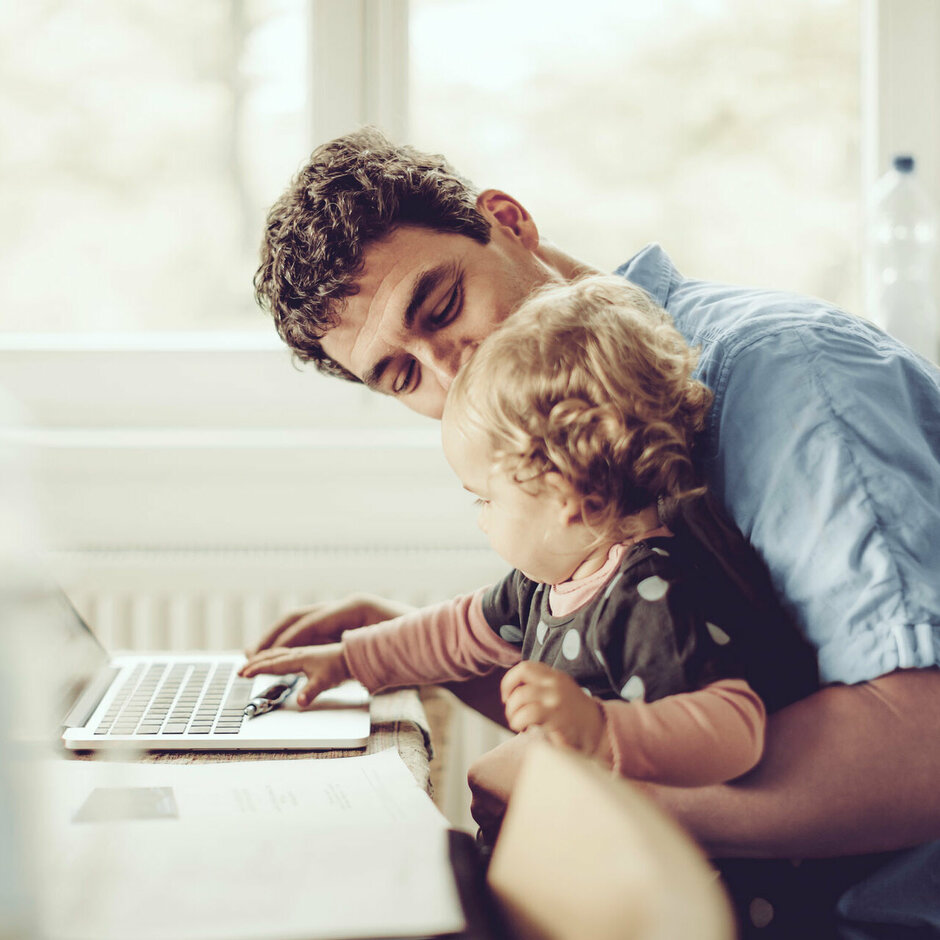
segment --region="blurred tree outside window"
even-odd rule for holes
[[[307,101],[307,4],[293,0],[34,0],[0,4],[0,295],[0,331],[272,329],[255,305],[251,286],[265,212],[309,152]]]
[[[410,0],[409,143],[446,155],[479,185],[507,189],[532,211],[543,236],[595,266],[610,270],[649,241],[660,241],[685,275],[802,290],[855,309],[858,295],[859,177],[859,0],[659,0],[584,0],[577,4],[555,0]],[[271,330],[270,321],[255,307],[251,284],[266,210],[309,154],[310,5],[301,0],[33,0],[0,7],[0,331],[82,331]]]
[[[658,0],[565,0],[411,0],[411,127],[414,144],[444,154],[481,188],[498,187],[514,195],[532,212],[542,235],[586,262],[610,271],[650,241],[659,241],[686,276],[802,291],[858,311],[860,213],[860,0]]]

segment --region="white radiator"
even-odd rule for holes
[[[504,573],[504,564],[487,551],[474,549],[400,549],[212,550],[102,550],[53,553],[50,558],[55,575],[105,647],[112,650],[195,649],[240,650],[254,643],[283,613],[307,605],[362,591],[419,606],[443,600],[493,581]],[[476,757],[504,740],[507,733],[457,703],[447,722],[446,745],[438,741],[438,756],[444,759],[436,795],[438,804],[454,825],[472,829],[466,780],[467,767]]]
[[[220,650],[243,649],[257,640],[264,626],[275,622],[279,616],[303,604],[301,595],[261,593],[214,586],[201,591],[182,591],[138,590],[127,592],[102,588],[71,590],[73,602],[103,644],[110,649],[141,650],[167,649],[174,650]]]
[[[454,548],[374,549],[324,548],[296,550],[168,550],[132,549],[61,552],[50,555],[54,573],[103,644],[110,649],[240,649],[252,643],[285,612],[317,602],[333,601],[353,593],[368,593],[419,606],[434,603],[486,584],[503,574],[504,565],[487,550]]]

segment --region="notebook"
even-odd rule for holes
[[[301,681],[281,707],[250,719],[243,715],[246,703],[280,678],[266,674],[243,680],[236,672],[246,659],[240,653],[194,653],[162,652],[109,655],[63,594],[55,600],[56,644],[68,665],[70,681],[60,704],[63,742],[67,748],[99,750],[130,747],[151,750],[258,750],[364,748],[371,731],[368,691],[354,680],[319,695],[311,708],[301,711],[295,702]]]

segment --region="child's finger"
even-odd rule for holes
[[[248,667],[255,667],[288,658],[296,658],[307,652],[307,648],[296,647],[292,648],[280,647],[267,650],[250,657],[245,664],[243,668]]]
[[[508,723],[512,716],[518,715],[521,711],[534,707],[538,709],[543,721],[545,714],[557,705],[557,697],[553,696],[550,690],[545,689],[541,684],[534,684],[526,683],[515,688],[505,703],[505,712]]]
[[[503,677],[500,683],[500,692],[502,701],[506,703],[509,697],[516,688],[527,683],[533,682],[540,678],[543,678],[552,672],[551,668],[542,663],[530,661],[523,661],[510,668]]]
[[[500,692],[501,700],[505,705],[513,691],[520,685],[524,683],[524,670],[521,668],[527,665],[523,662],[517,664],[509,669],[500,681]]]
[[[320,693],[330,687],[328,683],[323,682],[317,678],[311,678],[306,682],[297,695],[297,703],[299,708],[304,709],[311,705]]]
[[[511,711],[515,712],[527,705],[539,703],[547,707],[557,704],[557,697],[550,688],[546,688],[542,683],[525,683],[515,687],[506,700],[505,707],[507,716]]]
[[[302,657],[295,655],[286,655],[280,653],[267,657],[261,657],[246,664],[239,672],[242,677],[249,678],[259,674],[269,673],[278,675],[303,670]]]
[[[535,701],[526,703],[519,707],[506,712],[507,723],[511,730],[518,732],[522,732],[533,726],[544,724],[546,717],[545,709],[540,702]]]

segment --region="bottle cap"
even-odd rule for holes
[[[902,173],[910,173],[914,170],[915,162],[914,157],[910,155],[898,155],[893,158],[893,165],[895,170]]]

